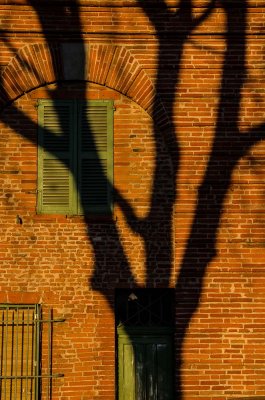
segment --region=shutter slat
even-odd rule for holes
[[[81,128],[82,132],[81,135],[82,151],[107,151],[108,128],[107,113],[107,105],[101,105],[95,106],[88,104],[83,104],[81,114]]]
[[[43,106],[43,145],[44,151],[49,152],[65,151],[69,151],[70,141],[70,133],[71,125],[69,122],[70,114],[69,110],[70,104],[61,105],[55,103],[50,105],[46,103]]]
[[[79,154],[79,166],[80,198],[79,205],[81,212],[96,213],[109,213],[111,210],[111,196],[112,174],[112,159],[113,147],[112,143],[113,127],[113,105],[111,101],[96,101],[94,102],[82,103],[79,110],[79,127],[80,131]]]
[[[62,164],[62,161],[58,160],[44,160],[43,165],[43,205],[46,206],[58,204],[60,206],[65,205],[69,206],[69,201],[70,175],[69,166]]]
[[[92,209],[100,205],[102,207],[107,207],[108,203],[108,193],[107,170],[107,160],[97,160],[95,163],[95,160],[84,159],[82,162],[81,179],[81,194],[82,202],[85,204],[86,208]]]
[[[74,131],[74,103],[69,101],[60,101],[40,100],[39,113],[40,137],[39,165],[40,199],[38,203],[39,211],[45,213],[69,213],[72,207],[73,173],[73,162],[72,151]]]

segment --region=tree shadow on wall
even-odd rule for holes
[[[176,303],[176,388],[178,399],[182,398],[181,370],[183,359],[183,343],[191,320],[199,305],[204,279],[208,265],[216,255],[216,240],[225,198],[231,183],[232,173],[239,160],[248,153],[249,149],[264,138],[264,123],[241,135],[239,127],[239,117],[242,88],[246,78],[246,31],[247,1],[243,0],[235,8],[232,1],[222,0],[219,5],[226,15],[225,50],[216,121],[212,121],[215,131],[208,163],[198,193],[197,201],[189,236],[175,287]],[[168,287],[173,267],[173,208],[176,201],[177,185],[177,177],[180,167],[180,149],[178,141],[178,131],[174,121],[174,111],[185,47],[191,33],[211,15],[217,6],[215,0],[210,1],[199,17],[194,18],[191,0],[182,0],[176,4],[177,11],[167,6],[165,1],[157,0],[155,4],[149,1],[139,0],[138,3],[154,27],[158,43],[158,62],[155,85],[156,96],[152,113],[155,148],[155,166],[152,182],[152,192],[148,214],[143,218],[138,218],[133,207],[114,186],[113,191],[116,203],[120,207],[131,230],[141,238],[145,249],[145,266],[147,286],[156,287],[158,276],[161,287]],[[91,287],[105,296],[114,311],[113,296],[110,287],[121,286],[134,288],[138,287],[122,242],[116,222],[112,220],[107,223],[92,222],[87,219],[88,238],[93,247],[95,261]],[[80,11],[77,2],[73,1],[70,10],[58,3],[54,11],[71,26],[75,40],[82,45],[82,51],[85,56],[85,46],[81,30]],[[21,111],[10,104],[8,113],[3,112],[0,118],[21,135],[37,144],[35,136],[18,129],[16,119],[35,125]],[[52,45],[54,41],[44,6],[34,1],[28,1],[37,13],[48,45]],[[168,124],[164,131],[157,129],[160,125],[158,108],[163,104],[168,116]],[[100,179],[108,183],[98,156],[97,167]],[[80,97],[86,99],[86,83],[80,81]],[[59,89],[52,92],[52,100],[57,98]],[[53,62],[55,71],[57,61],[54,57]],[[91,131],[87,121],[86,131]],[[82,73],[85,79],[85,66]],[[171,54],[166,58],[170,48]],[[17,117],[12,120],[12,114]],[[101,235],[101,241],[96,240]],[[60,81],[60,76],[55,80]]]

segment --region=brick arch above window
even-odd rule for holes
[[[168,117],[162,102],[159,102],[155,92],[155,85],[138,61],[131,53],[128,49],[123,46],[96,44],[65,43],[50,45],[41,43],[35,44],[27,45],[20,49],[16,55],[4,69],[1,75],[0,98],[0,107],[3,108],[24,94],[38,87],[59,81],[80,81],[84,80],[99,84],[113,89],[123,94],[134,101],[153,117],[155,113],[160,117],[155,119],[159,122],[160,128],[168,126]]]

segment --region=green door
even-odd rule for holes
[[[118,363],[119,385],[119,400],[173,400],[172,381],[172,335],[168,328],[130,328],[118,327]]]

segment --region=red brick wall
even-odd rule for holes
[[[115,399],[115,352],[114,289],[121,287],[176,287],[176,398],[191,400],[196,398],[217,400],[240,398],[261,399],[265,394],[264,308],[265,304],[264,285],[264,107],[264,39],[265,5],[260,1],[220,2],[200,21],[208,3],[194,0],[191,20],[187,3],[166,1],[167,8],[157,9],[151,1],[146,3],[94,0],[93,5],[81,0],[78,9],[73,3],[53,2],[53,13],[48,2],[29,3],[23,0],[0,1],[0,18],[2,33],[0,44],[1,87],[0,92],[1,113],[0,118],[0,230],[1,303],[41,303],[45,317],[51,307],[55,317],[65,317],[66,322],[54,326],[53,372],[63,373],[64,377],[53,380],[53,400]],[[36,98],[68,98],[77,97],[113,99],[115,104],[114,123],[114,181],[116,200],[113,217],[110,221],[85,220],[81,217],[36,215],[37,162],[37,119]],[[82,37],[85,44],[86,84],[64,81],[63,61],[61,57],[61,42],[80,42]],[[44,340],[44,373],[47,353]]]

